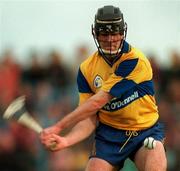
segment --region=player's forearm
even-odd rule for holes
[[[57,123],[58,126],[61,130],[73,125],[91,116],[96,114],[96,113],[99,109],[99,108],[96,104],[92,104],[94,103],[90,101],[92,100],[87,100],[89,101],[83,104],[77,108],[72,112],[71,113],[66,115],[62,120]]]
[[[76,124],[69,133],[65,136],[68,143],[67,142],[67,147],[71,146],[83,140],[89,136],[90,136],[93,131],[95,130],[96,126],[96,115],[90,118],[88,118]]]
[[[84,103],[78,107],[72,112],[64,117],[62,120],[57,123],[57,125],[60,129],[61,130],[75,124],[80,121],[85,119],[91,116],[96,114],[112,97],[107,93],[102,91],[99,92],[99,93],[93,96]]]

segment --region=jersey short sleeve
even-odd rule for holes
[[[93,93],[88,83],[88,82],[85,77],[81,70],[81,68],[79,68],[77,78],[77,82],[79,94],[79,104],[81,104],[93,95]]]

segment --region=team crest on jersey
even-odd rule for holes
[[[99,88],[101,87],[103,82],[102,78],[98,75],[97,75],[94,80],[94,87]]]

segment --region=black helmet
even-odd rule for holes
[[[127,31],[127,25],[124,21],[123,15],[119,8],[117,7],[112,6],[108,5],[110,6],[105,6],[101,8],[99,8],[95,16],[94,27],[92,24],[92,33],[97,47],[99,52],[101,53],[101,55],[107,59],[108,59],[110,55],[111,59],[113,57],[118,57],[122,47],[123,42],[125,39]],[[107,34],[112,34],[119,33],[122,35],[124,35],[124,39],[120,44],[119,50],[118,50],[116,54],[105,54],[99,44],[97,37],[100,34],[98,33]]]

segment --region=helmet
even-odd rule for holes
[[[100,54],[107,60],[110,58],[118,58],[122,47],[124,39],[125,40],[127,31],[127,25],[124,21],[123,15],[119,8],[117,7],[112,6],[108,5],[110,6],[105,6],[101,8],[99,8],[95,16],[94,27],[92,24],[92,33],[97,47]],[[120,35],[124,35],[124,38],[121,42],[118,50],[114,53],[110,53],[106,52],[102,49],[98,40],[98,36],[100,33],[103,34],[114,34],[119,33]]]

